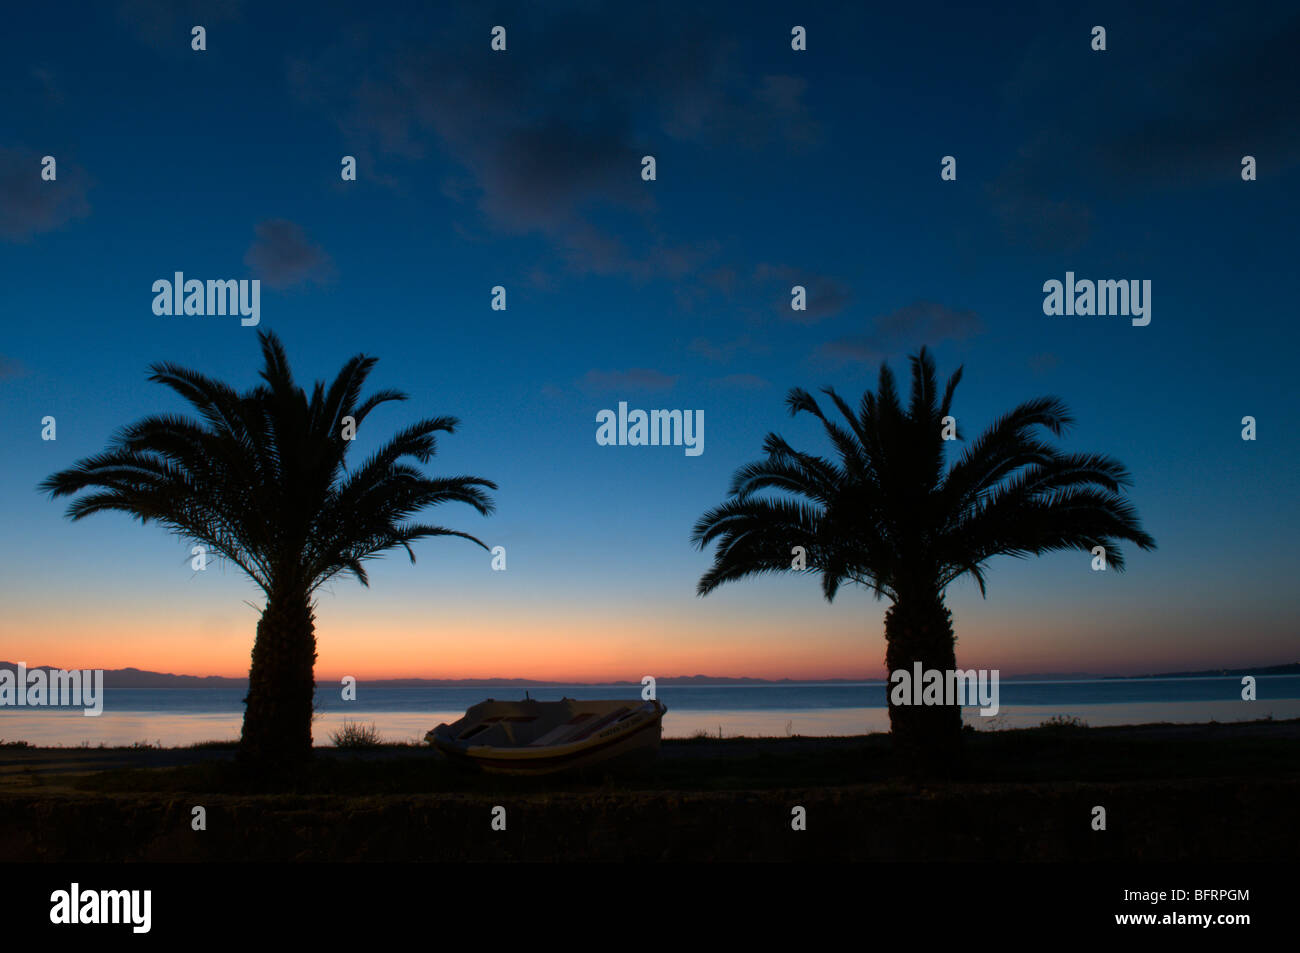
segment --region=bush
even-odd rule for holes
[[[375,724],[366,726],[359,723],[345,722],[341,730],[331,733],[331,741],[338,748],[356,749],[378,747],[383,743]]]
[[[1080,718],[1072,716],[1057,715],[1040,723],[1040,728],[1051,729],[1082,729],[1088,727],[1087,722]]]

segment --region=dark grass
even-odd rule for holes
[[[248,773],[235,761],[236,744],[203,744],[210,758],[200,763],[161,768],[121,768],[94,773],[76,782],[79,791],[107,793],[149,792],[246,794],[259,793],[366,795],[453,793],[533,793],[549,791],[705,791],[760,790],[812,785],[823,787],[898,781],[905,774],[894,758],[889,736],[881,734],[848,738],[700,739],[664,740],[661,755],[651,762],[600,765],[581,771],[534,778],[491,775],[447,760],[425,745],[380,745],[352,751],[319,747],[310,765],[274,779]],[[967,734],[965,769],[947,780],[960,784],[1151,781],[1208,778],[1300,778],[1300,741],[1295,737],[1258,736],[1224,724],[1197,734],[1148,730],[1054,726]],[[210,757],[228,751],[229,758]]]
[[[938,860],[982,861],[1291,860],[1300,855],[1300,722],[1095,728],[1061,726],[968,735],[966,775],[957,780],[922,783],[900,776],[888,737],[669,740],[656,762],[638,767],[602,765],[585,773],[522,779],[488,775],[455,765],[422,746],[391,745],[352,751],[318,748],[310,766],[277,780],[251,776],[239,768],[234,744],[210,744],[189,749],[127,750],[115,756],[169,767],[93,769],[97,757],[69,768],[65,758],[50,763],[35,784],[0,793],[0,861],[187,862],[266,861],[891,861]],[[40,761],[41,750],[9,754],[10,772]],[[489,820],[496,806],[508,807],[508,831],[493,831]],[[1096,804],[1108,811],[1107,831],[1095,831],[1091,822]],[[807,831],[791,830],[792,807],[806,809]],[[191,821],[196,805],[207,811],[207,830],[195,831]],[[61,791],[40,785],[65,770]]]

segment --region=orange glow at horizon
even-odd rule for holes
[[[340,604],[317,616],[317,681],[330,682],[349,674],[363,681],[386,678],[512,678],[564,682],[593,682],[697,675],[783,679],[877,679],[885,677],[883,629],[877,620],[849,612],[841,619],[819,621],[816,634],[778,615],[767,614],[755,619],[667,612],[658,617],[619,618],[617,609],[570,611],[565,621],[553,621],[520,608],[497,610],[489,620],[472,610],[444,610],[436,620],[412,609],[390,611],[380,628],[360,610]],[[121,621],[141,614],[106,610],[89,622],[75,609],[45,607],[38,613],[11,612],[0,628],[0,660],[69,668],[134,668],[185,675],[246,677],[256,624],[254,613],[237,608],[198,617],[161,605],[148,621]],[[999,668],[1006,676],[1036,672],[1098,671],[1097,664],[1077,655],[1079,643],[1057,623],[1050,639],[1026,617],[994,626],[981,618],[959,628],[958,664],[970,668]],[[1102,654],[1094,635],[1091,658],[1108,658],[1107,675],[1119,664],[1130,672],[1169,671],[1168,640],[1154,637],[1140,642],[1116,633]],[[1208,646],[1185,652],[1186,669],[1222,664]]]
[[[333,680],[349,674],[361,680],[388,678],[521,678],[548,681],[638,680],[647,674],[663,677],[700,674],[731,677],[794,678],[878,677],[883,670],[883,640],[841,646],[831,641],[797,643],[778,631],[756,632],[746,624],[724,634],[713,624],[698,632],[676,631],[673,639],[663,637],[664,625],[645,622],[632,625],[595,619],[561,624],[533,621],[530,627],[465,619],[441,626],[420,628],[391,623],[383,630],[346,623],[317,622],[317,681]],[[0,631],[0,660],[64,667],[116,669],[130,667],[176,674],[246,677],[255,630],[251,619],[242,630],[198,633],[189,640],[164,628],[146,629],[136,623],[98,622],[92,633],[63,619],[46,619],[23,624],[20,635]]]
[[[316,609],[317,681],[325,683],[350,675],[362,680],[389,678],[512,678],[564,682],[593,682],[697,675],[779,679],[884,678],[883,605],[868,601],[824,605],[813,600],[763,605],[736,599],[633,608],[612,599],[583,604],[536,593],[517,602],[457,603],[386,599],[377,613],[374,599],[329,597]],[[138,592],[80,592],[61,602],[14,601],[0,620],[0,661],[70,668],[139,669],[184,675],[246,677],[258,613],[234,594],[200,602],[187,597],[159,597],[143,607]],[[999,670],[1006,676],[1048,672],[1126,674],[1289,662],[1293,643],[1286,621],[1256,624],[1256,647],[1250,656],[1225,653],[1221,635],[1230,619],[1200,609],[1182,614],[1137,616],[1120,607],[1112,613],[1065,619],[1049,610],[993,605],[971,600],[954,605],[958,666]]]

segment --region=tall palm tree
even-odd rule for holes
[[[485,489],[497,489],[493,482],[468,476],[429,478],[405,458],[424,464],[436,453],[436,433],[453,433],[458,421],[450,416],[428,418],[407,426],[355,470],[345,468],[352,435],[378,405],[408,398],[395,390],[378,390],[362,401],[361,390],[377,359],[360,354],[348,361],[329,387],[318,381],[310,397],[295,383],[281,342],[274,334],[258,332],[265,364],[259,385],[241,394],[224,383],[167,362],[153,365],[150,380],[168,386],[195,407],[200,419],[154,414],[118,432],[108,450],[47,478],[39,488],[58,498],[93,489],[70,504],[66,515],[75,521],[100,511],[121,510],[146,524],[153,521],[231,561],[262,589],[267,600],[256,629],[241,742],[241,758],[260,766],[300,763],[311,755],[315,649],[313,592],[337,574],[350,573],[368,587],[364,561],[400,545],[414,563],[413,541],[430,536],[458,536],[487,547],[469,534],[410,520],[421,509],[445,502],[465,502],[486,516],[494,507]]]
[[[933,356],[924,348],[911,359],[911,397],[904,408],[891,370],[882,363],[876,392],[866,391],[856,412],[830,387],[824,391],[843,420],[829,418],[809,392],[795,387],[786,398],[791,415],[806,412],[819,419],[836,453],[833,460],[796,450],[773,432],[762,445],[766,458],[737,470],[725,502],[705,513],[695,525],[691,539],[699,549],[718,541],[711,568],[699,580],[697,592],[703,597],[724,583],[761,573],[791,570],[794,546],[804,547],[807,571],[820,572],[824,597],[830,602],[844,582],[855,583],[892,602],[885,616],[886,664],[888,672],[956,668],[955,637],[944,597],[948,584],[970,574],[984,595],[987,564],[993,556],[1026,557],[1052,551],[1104,547],[1107,565],[1118,572],[1125,568],[1119,540],[1152,550],[1156,542],[1141,529],[1135,510],[1120,493],[1131,482],[1127,470],[1115,460],[1098,454],[1063,453],[1043,439],[1043,430],[1058,438],[1072,419],[1061,399],[1046,396],[1022,403],[996,421],[947,467],[944,428],[962,372],[959,368],[939,394]],[[957,762],[961,749],[961,712],[957,706],[897,706],[890,700],[891,733],[909,764],[929,771]]]

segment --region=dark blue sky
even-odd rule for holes
[[[1066,14],[1037,4],[981,11],[747,4],[702,13],[689,5],[540,5],[250,4],[126,3],[14,9],[0,44],[0,217],[3,587],[0,652],[47,664],[120,663],[240,673],[252,636],[249,587],[230,574],[194,581],[181,545],[113,516],[73,525],[32,488],[47,474],[101,448],[119,425],[179,403],[145,379],[148,364],[167,359],[249,387],[259,366],[255,331],[231,317],[154,316],[151,283],[172,276],[262,279],[261,326],[281,334],[301,379],[326,377],[359,350],[381,358],[371,382],[413,395],[357,439],[360,453],[415,414],[459,415],[461,432],[444,440],[434,469],[485,476],[501,484],[495,517],[448,510],[439,519],[508,547],[506,575],[454,540],[423,544],[415,568],[395,558],[372,572],[372,592],[339,582],[321,612],[322,666],[356,667],[364,631],[418,630],[375,673],[549,675],[500,632],[572,631],[561,655],[580,673],[878,674],[882,605],[851,591],[828,607],[811,579],[757,579],[697,601],[693,585],[709,559],[688,546],[689,529],[771,430],[821,451],[819,432],[784,412],[787,389],[831,385],[854,397],[923,343],[937,350],[941,373],[966,365],[955,413],[968,434],[1025,397],[1059,394],[1079,419],[1065,445],[1117,455],[1134,473],[1133,499],[1160,549],[1132,554],[1126,576],[1092,574],[1082,554],[995,563],[987,603],[966,583],[951,590],[962,662],[1007,670],[1126,671],[1290,661],[1295,646],[1297,489],[1295,292],[1300,24],[1292,7],[1096,4]],[[704,410],[705,452],[595,445],[595,413],[618,405]],[[1043,283],[1070,271],[1083,278],[1151,280],[1152,319],[1043,315]],[[112,650],[86,620],[117,619]],[[789,310],[791,285],[808,288],[808,312]],[[39,180],[41,155],[58,159],[57,182]],[[358,181],[340,181],[341,156],[358,158]],[[507,27],[507,53],[488,49],[493,25]],[[808,51],[790,50],[792,25],[807,26]],[[207,27],[207,51],[190,50],[191,25]],[[957,181],[940,181],[941,156],[957,157]],[[57,416],[58,441],[39,440],[44,415]],[[507,288],[508,311],[489,310],[492,286]],[[164,633],[200,628],[201,650]],[[1258,417],[1259,440],[1240,440],[1245,414]],[[1107,51],[1090,50],[1092,25],[1107,27]],[[1240,161],[1256,156],[1259,180],[1242,182]],[[657,157],[657,181],[639,178],[644,154]],[[158,637],[132,642],[126,618]]]

